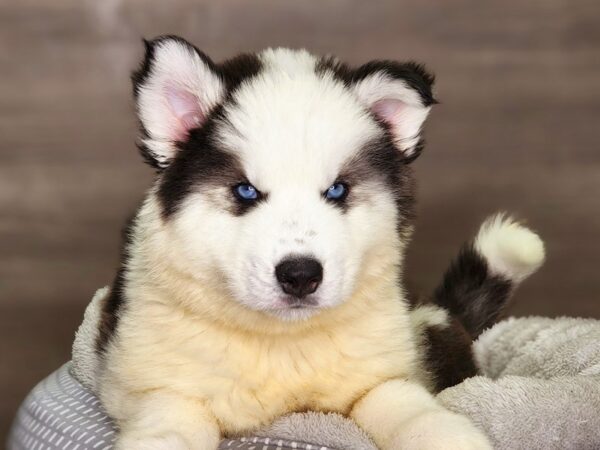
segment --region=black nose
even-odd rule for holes
[[[323,269],[321,264],[316,260],[312,258],[302,257],[296,257],[282,260],[276,267],[275,270],[276,277],[284,292],[298,298],[302,298],[316,291],[322,280],[323,276]]]

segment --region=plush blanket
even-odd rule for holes
[[[477,426],[486,432],[497,449],[600,449],[600,320],[569,318],[550,319],[535,317],[505,320],[483,333],[474,345],[474,352],[482,375],[467,380],[440,393],[438,399],[449,409],[469,416]],[[282,442],[281,448],[286,448],[285,443],[293,442],[296,448],[316,448],[377,450],[367,435],[350,420],[337,414],[299,413],[280,418],[268,427],[245,439],[236,441],[235,448],[246,448],[244,442],[251,446],[262,443]],[[96,358],[93,353],[99,302],[107,292],[106,288],[98,291],[86,312],[84,321],[77,333],[73,349],[72,373],[92,393],[95,389]],[[232,447],[233,440],[223,442],[222,447]]]

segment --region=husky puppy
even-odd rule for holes
[[[101,364],[100,399],[120,428],[118,449],[216,449],[221,438],[251,431],[286,413],[303,410],[336,411],[352,417],[382,449],[490,449],[487,438],[464,417],[443,409],[433,398],[420,333],[429,326],[445,327],[449,312],[438,307],[420,308],[411,319],[401,278],[404,252],[411,234],[414,200],[410,163],[422,149],[421,127],[433,103],[432,78],[419,64],[376,60],[354,69],[331,58],[318,58],[304,51],[270,49],[257,54],[245,54],[218,64],[182,38],[167,36],[146,43],[146,57],[133,78],[135,100],[141,126],[140,149],[146,160],[157,169],[157,177],[127,230],[120,269],[103,309],[97,347]],[[542,261],[536,235],[502,219],[481,236],[478,262],[510,284]],[[450,308],[461,302],[441,292],[439,305]],[[498,247],[497,235],[509,236],[508,245]]]

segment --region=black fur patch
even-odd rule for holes
[[[473,243],[467,243],[461,249],[459,254],[445,274],[443,280],[434,293],[432,301],[435,305],[448,311],[451,317],[451,326],[447,328],[441,327],[430,327],[426,330],[424,338],[426,351],[425,366],[434,378],[436,388],[438,392],[446,388],[457,384],[466,378],[476,375],[477,370],[472,351],[472,342],[486,329],[490,327],[500,319],[512,292],[513,285],[510,280],[491,274],[486,261],[482,255],[474,249]]]
[[[222,115],[222,108],[218,107],[208,118],[203,127],[191,131],[187,142],[178,144],[180,149],[175,160],[163,171],[159,184],[158,197],[161,202],[163,217],[167,218],[176,212],[187,195],[200,186],[211,184],[232,187],[244,179],[244,174],[240,163],[236,156],[223,150],[214,142],[213,137],[215,127]]]
[[[254,54],[242,54],[225,61],[216,67],[217,72],[225,83],[226,88],[229,97],[242,83],[251,79],[260,73],[262,68],[262,64],[258,57]]]
[[[435,393],[439,392],[444,389],[458,384],[467,378],[477,375],[478,370],[475,363],[471,347],[472,341],[471,337],[464,328],[456,319],[452,319],[448,327],[436,326],[428,327],[423,337],[426,350],[425,359],[425,368],[433,377]]]
[[[463,246],[459,254],[445,274],[442,282],[435,291],[433,300],[435,304],[447,310],[462,323],[469,334],[474,339],[483,331],[495,323],[500,317],[512,293],[512,284],[510,280],[490,274],[487,262],[474,248],[471,242]]]
[[[268,193],[263,194],[260,200],[253,202],[246,202],[237,200],[233,193],[233,188],[241,182],[246,182],[242,165],[237,156],[223,149],[214,139],[215,130],[219,122],[226,120],[222,112],[224,107],[220,106],[213,111],[203,126],[192,131],[187,142],[178,144],[180,149],[177,156],[169,166],[162,172],[159,184],[158,197],[162,207],[162,216],[166,219],[176,212],[185,198],[194,190],[209,186],[230,188],[230,195],[220,200],[219,207],[225,208],[234,215],[239,216],[249,211],[268,198]]]
[[[393,195],[398,211],[398,231],[402,231],[414,220],[415,212],[415,188],[411,168],[406,165],[406,161],[394,145],[390,136],[386,134],[380,138],[372,141],[367,144],[348,161],[342,167],[339,178],[350,186],[350,193],[346,201],[341,207],[345,209],[351,208],[355,201],[361,201],[351,189],[367,181],[375,179],[383,183]]]
[[[124,303],[124,295],[125,277],[129,254],[128,249],[131,243],[133,236],[132,229],[135,217],[137,215],[137,211],[128,221],[122,233],[122,243],[120,259],[120,265],[110,290],[109,294],[102,302],[99,322],[98,335],[95,344],[97,353],[103,353],[106,349],[108,343],[115,332],[120,314]]]

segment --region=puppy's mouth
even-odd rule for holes
[[[302,303],[294,303],[280,309],[291,309],[295,310],[304,309],[317,309],[319,305],[309,305]]]
[[[311,295],[301,298],[286,295],[279,298],[277,302],[272,309],[272,310],[280,312],[284,312],[290,310],[317,310],[321,308],[319,300],[316,296]]]
[[[293,297],[280,297],[275,305],[264,311],[267,314],[278,318],[284,321],[288,321],[307,320],[319,313],[323,307],[316,298],[303,298],[301,299]]]
[[[291,296],[287,296],[283,298],[283,309],[296,309],[315,308],[319,308],[319,301],[314,296],[310,295],[305,297],[301,298]]]
[[[300,309],[307,308],[308,306],[304,304],[300,303],[295,303],[288,306],[290,307],[288,308],[293,309]]]

